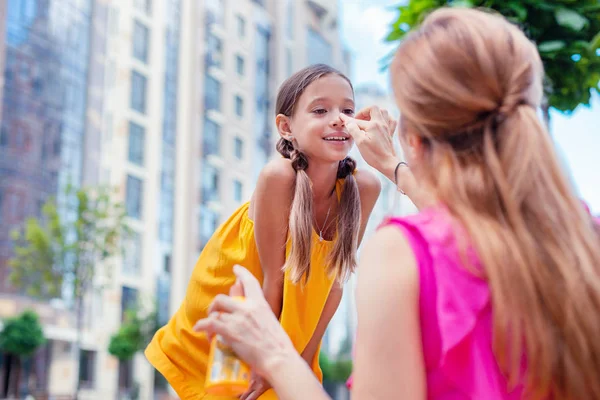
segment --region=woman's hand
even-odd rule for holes
[[[386,110],[382,110],[376,106],[372,106],[360,110],[353,119],[341,113],[340,117],[344,122],[349,133],[353,138],[362,156],[367,163],[379,171],[394,182],[394,171],[399,161],[395,153],[393,142],[393,137],[397,124],[395,120],[391,118]]]
[[[366,162],[396,184],[399,191],[408,196],[415,205],[419,209],[431,203],[431,196],[423,189],[418,187],[417,183],[408,165],[400,162],[395,153],[393,142],[393,137],[397,123],[386,110],[381,110],[375,105],[361,110],[352,118],[342,114],[340,117],[344,122],[349,133],[353,138],[362,156]]]
[[[231,295],[244,294],[246,301],[239,301],[225,295],[217,295],[209,307],[209,317],[198,321],[194,327],[194,331],[204,331],[210,336],[217,334],[221,335],[227,344],[252,368],[255,373],[268,379],[269,374],[280,363],[291,357],[299,357],[290,339],[279,323],[265,299],[260,284],[252,274],[243,267],[235,266],[234,271],[238,280],[231,290]]]

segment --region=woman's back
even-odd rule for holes
[[[423,352],[427,379],[428,399],[521,399],[523,385],[519,385],[509,392],[506,377],[501,371],[494,355],[492,339],[492,307],[488,283],[472,271],[481,271],[480,260],[472,249],[466,249],[466,254],[470,268],[466,264],[461,256],[462,247],[467,245],[464,229],[444,208],[429,208],[416,215],[403,218],[390,218],[383,225],[394,225],[406,235],[416,258],[419,274],[419,310],[422,336]]]

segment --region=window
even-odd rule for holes
[[[295,19],[294,10],[294,3],[293,5],[294,0],[288,0],[287,5],[287,35],[288,39],[293,40],[294,36],[294,17]]]
[[[143,12],[147,14],[150,14],[151,10],[151,0],[134,0],[134,5],[136,9]]]
[[[128,216],[132,218],[141,219],[142,211],[143,186],[143,182],[139,179],[128,175],[126,185],[126,211]]]
[[[286,57],[287,75],[290,76],[292,75],[294,71],[293,60],[293,55],[291,49],[287,48],[286,51]]]
[[[244,114],[244,103],[242,98],[238,95],[236,95],[235,98],[235,111],[237,116],[241,118]]]
[[[233,183],[233,196],[235,201],[237,202],[241,202],[243,197],[243,185],[240,181],[236,180]]]
[[[234,140],[234,154],[237,159],[241,160],[243,157],[243,142],[241,138],[237,137]]]
[[[205,206],[202,206],[200,212],[200,248],[203,248],[211,237],[217,228],[218,224],[219,215],[215,212]]]
[[[324,37],[316,31],[309,27],[308,32],[307,44],[308,54],[308,65],[322,63],[330,65],[332,64],[332,48],[330,43],[326,41]]]
[[[136,123],[130,122],[129,125],[129,146],[128,157],[129,161],[135,164],[142,166],[144,163],[145,130],[145,129]]]
[[[4,127],[3,126],[0,130],[0,146],[4,147],[8,147],[9,141],[9,137],[7,129]]]
[[[133,37],[133,57],[144,63],[148,62],[149,31],[147,27],[141,23],[137,21],[134,22]]]
[[[133,357],[132,359],[119,361],[118,384],[119,389],[127,390],[133,386],[134,379],[133,376]]]
[[[147,78],[141,74],[133,70],[131,77],[131,108],[136,111],[145,114],[146,110],[146,94]]]
[[[142,251],[142,239],[140,234],[136,232],[132,232],[125,241],[125,245],[123,263],[123,275],[130,276],[134,277],[139,275],[141,263]]]
[[[236,55],[236,70],[239,76],[243,76],[244,74],[245,66],[245,62],[243,57],[239,55]]]
[[[214,155],[220,155],[220,141],[221,129],[219,125],[211,120],[206,117],[204,122],[203,143],[203,156]]]
[[[205,110],[212,110],[221,111],[221,83],[217,80],[207,75],[205,82]]]
[[[121,309],[122,317],[122,321],[124,321],[126,316],[127,312],[131,310],[135,310],[138,304],[138,293],[137,289],[125,286],[122,287]]]
[[[79,367],[79,380],[83,388],[91,389],[94,388],[95,374],[95,369],[96,353],[93,351],[85,350],[81,350],[80,354]]]
[[[245,19],[241,16],[238,15],[236,18],[237,22],[237,29],[238,35],[240,38],[244,38],[245,37],[246,23]]]
[[[221,68],[223,67],[223,47],[221,39],[216,36],[209,31],[207,34],[207,63],[209,67],[213,66]]]
[[[205,162],[202,167],[203,168],[202,175],[202,202],[205,204],[212,201],[218,201],[220,196],[219,195],[219,180],[220,182],[219,171],[215,167]]]
[[[170,276],[166,273],[162,273],[157,275],[156,280],[156,299],[157,305],[156,310],[158,323],[161,325],[165,324],[168,322],[170,315],[169,309],[170,299],[170,291],[171,283]]]

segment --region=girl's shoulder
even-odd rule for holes
[[[261,170],[258,180],[264,182],[271,184],[294,184],[296,177],[296,171],[292,168],[291,160],[284,158],[276,158],[269,161]]]
[[[371,198],[375,196],[375,200],[379,195],[381,190],[381,182],[379,178],[376,174],[369,170],[365,169],[357,169],[353,174],[357,184],[360,195],[362,200]]]

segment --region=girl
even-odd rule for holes
[[[262,284],[264,294],[274,314],[290,337],[297,351],[320,380],[318,352],[323,334],[341,299],[343,282],[355,269],[355,254],[369,216],[379,194],[380,184],[378,178],[366,171],[355,171],[355,162],[347,156],[353,143],[340,116],[354,116],[354,93],[350,81],[338,71],[325,65],[317,65],[301,70],[284,82],[278,94],[276,123],[280,136],[277,148],[282,157],[271,161],[261,172],[255,192],[250,201],[239,208],[214,234],[202,252],[194,269],[184,302],[168,324],[159,330],[145,352],[148,359],[165,377],[182,399],[211,399],[203,391],[209,343],[205,334],[198,335],[191,331],[195,322],[207,316],[207,308],[216,295],[227,292],[236,279],[231,269],[236,264],[244,264]],[[241,398],[247,400],[257,399],[268,387],[261,379],[255,379],[250,388]],[[276,399],[272,390],[260,399]]]
[[[363,273],[359,273],[357,291],[358,325],[353,393],[355,399],[600,399],[600,319],[600,239],[593,220],[574,193],[560,167],[550,137],[536,114],[542,98],[542,62],[534,46],[521,31],[502,17],[471,9],[441,9],[428,16],[421,27],[402,42],[390,69],[396,101],[401,111],[400,139],[415,179],[429,196],[418,215],[388,220],[364,247],[361,259]],[[238,353],[274,386],[280,399],[323,399],[328,398],[289,349],[289,339],[282,335],[272,316],[264,313],[264,302],[252,278],[242,269],[236,269],[249,301],[239,306],[226,297],[216,299],[210,311],[225,311],[218,320],[212,316],[197,323],[197,329],[222,334]],[[361,150],[362,143],[378,143],[371,138],[384,135],[382,116],[373,108],[364,121],[342,117]],[[391,153],[379,165],[390,165]],[[253,326],[259,323],[263,329],[259,336]]]

